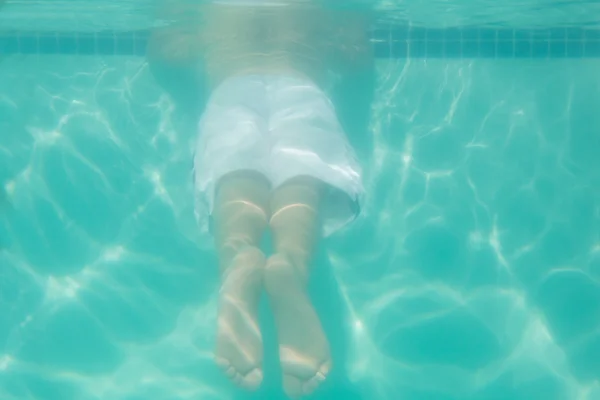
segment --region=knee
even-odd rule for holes
[[[224,239],[221,244],[221,251],[230,251],[236,253],[248,246],[253,246],[254,244],[252,239],[248,234],[237,233],[239,234],[232,235],[225,238]]]
[[[249,171],[238,171],[230,173],[223,177],[218,182],[215,192],[216,204],[222,204],[233,203],[242,201],[256,205],[263,210],[268,208],[270,193],[270,184],[266,177],[257,172],[248,170]]]
[[[291,205],[302,204],[314,209],[318,207],[321,199],[323,195],[324,187],[322,183],[314,178],[301,176],[288,181],[274,191],[271,198],[270,207],[273,210],[281,210]]]
[[[226,237],[224,237],[219,246],[219,252],[221,260],[227,264],[234,257],[245,249],[252,247],[256,247],[257,243],[249,235],[241,233],[237,233]]]
[[[285,205],[275,210],[271,215],[269,221],[269,226],[274,230],[284,234],[284,236],[296,237],[300,235],[308,234],[312,235],[318,212],[314,206],[299,202]]]

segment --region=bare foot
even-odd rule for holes
[[[220,290],[218,324],[217,339],[215,357],[216,362],[231,380],[241,387],[251,390],[257,389],[263,380],[262,361],[263,344],[257,314],[258,304],[262,288],[263,276],[265,264],[265,257],[261,251],[254,247],[249,247],[233,258],[231,265],[227,268],[222,279],[222,285]]]
[[[282,254],[275,254],[268,259],[265,271],[265,288],[270,297],[270,301],[278,331],[280,361],[283,373],[283,386],[287,395],[294,398],[309,394],[315,390],[320,383],[324,381],[331,368],[331,360],[328,342],[322,329],[321,324],[306,292],[306,285],[305,280],[299,272],[295,270],[290,261]]]

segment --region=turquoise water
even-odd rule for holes
[[[368,193],[363,213],[352,229],[321,243],[311,282],[311,294],[331,343],[335,367],[329,379],[310,399],[419,400],[600,400],[600,63],[600,59],[433,59],[379,58],[372,74],[349,77],[334,97],[363,165]],[[276,357],[274,326],[264,303],[260,312],[265,344],[265,384],[256,394],[236,389],[212,363],[218,281],[215,252],[198,247],[190,183],[191,150],[197,120],[165,93],[141,56],[30,55],[5,57],[0,63],[0,274],[0,400],[283,399]],[[161,78],[177,86],[176,73],[165,71]]]

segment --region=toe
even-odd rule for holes
[[[307,381],[306,382],[302,388],[302,391],[306,394],[310,394],[315,391],[320,384],[324,382],[326,378],[329,371],[328,369],[326,372],[324,368],[322,368],[321,371],[317,372],[314,376]]]
[[[227,373],[231,366],[230,362],[225,358],[216,356],[214,358],[215,362],[220,369]]]
[[[263,378],[263,371],[259,368],[255,368],[250,371],[244,375],[238,372],[231,364],[227,359],[220,357],[215,357],[215,362],[224,373],[230,379],[239,386],[244,388],[248,390],[255,390],[259,387],[262,382]]]
[[[244,376],[241,377],[241,381],[238,384],[248,390],[255,390],[259,387],[262,382],[263,378],[263,371],[259,368],[255,368]]]
[[[328,375],[331,370],[332,365],[331,360],[328,360],[321,365],[316,375],[316,378],[321,379],[319,380],[324,381]]]
[[[318,386],[324,382],[331,368],[331,362],[327,362],[322,364],[316,373],[311,377],[307,379],[304,379],[292,374],[284,373],[283,380],[283,385],[285,393],[291,398],[295,398],[310,394],[316,390]]]
[[[326,377],[327,376],[321,373],[322,372],[317,372],[317,374],[306,382],[303,386],[303,392],[306,396],[314,391],[315,391],[320,384],[325,381]]]

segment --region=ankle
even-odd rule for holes
[[[270,256],[266,266],[265,274],[273,276],[274,275],[279,276],[292,274],[293,277],[304,286],[308,284],[308,270],[307,265],[304,259],[299,257],[294,257],[292,254],[284,252],[277,252]]]
[[[264,272],[266,261],[264,253],[257,247],[253,246],[247,246],[236,253],[232,255],[230,259],[220,259],[220,275],[223,282],[234,276],[245,281],[252,280],[262,280]]]
[[[251,239],[249,235],[239,234],[235,234],[227,237],[219,243],[218,252],[219,257],[222,263],[229,264],[234,257],[243,252],[249,248],[258,247],[256,242]]]

